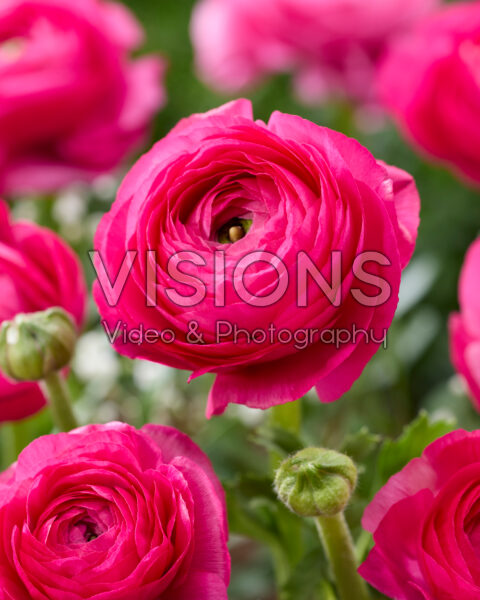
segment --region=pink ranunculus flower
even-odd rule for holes
[[[459,290],[460,312],[451,316],[449,324],[450,334],[450,343],[452,360],[458,372],[466,381],[475,406],[480,412],[480,240],[476,240],[468,252],[461,276]]]
[[[380,91],[384,104],[391,112],[405,133],[422,151],[448,165],[473,182],[480,183],[480,127],[478,116],[480,109],[480,2],[463,2],[447,7],[401,38],[390,48],[380,69],[379,82]]]
[[[102,0],[3,0],[0,4],[0,191],[10,194],[53,191],[73,181],[91,179],[116,167],[145,137],[152,117],[164,102],[164,93],[161,82],[164,68],[161,58],[150,56],[132,60],[129,55],[142,41],[142,30],[130,12],[120,4]]]
[[[477,600],[480,594],[480,431],[469,432],[459,430],[440,438],[428,447],[420,458],[414,459],[400,472],[392,477],[367,508],[363,520],[363,526],[374,535],[375,546],[360,569],[360,574],[370,583],[388,597],[397,600]]]
[[[91,425],[65,434],[49,435],[36,440],[22,452],[17,462],[0,477],[0,598],[17,600],[226,600],[230,569],[230,561],[226,544],[227,530],[224,493],[207,457],[187,436],[169,427],[148,424],[139,431],[123,423],[112,423],[105,425]]]
[[[55,306],[63,307],[73,318],[80,329],[83,322],[87,299],[85,282],[81,266],[75,254],[56,234],[35,224],[27,222],[10,223],[6,204],[0,200],[0,322],[13,318],[16,314],[40,311]],[[0,422],[22,419],[37,412],[46,402],[38,385],[33,383],[13,383],[0,374]]]
[[[396,309],[401,271],[413,253],[419,221],[419,198],[413,179],[405,172],[377,161],[363,146],[341,134],[295,116],[275,112],[267,123],[253,120],[251,102],[240,99],[209,112],[184,119],[134,166],[121,186],[116,201],[100,223],[95,239],[97,280],[93,291],[108,334],[119,353],[193,371],[194,377],[207,373],[218,374],[209,398],[208,415],[220,414],[230,402],[262,408],[299,399],[315,385],[322,401],[335,401],[352,385],[383,341]],[[368,273],[361,273],[364,259]],[[346,333],[333,339],[342,328]]]
[[[433,10],[441,0],[324,0],[199,0],[193,14],[191,29],[198,70],[204,80],[218,89],[231,93],[237,92],[257,82],[269,73],[294,71],[297,92],[307,101],[318,101],[331,94],[346,94],[365,103],[375,98],[374,73],[376,64],[388,40],[394,35],[404,30]]]

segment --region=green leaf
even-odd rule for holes
[[[322,548],[317,548],[304,556],[295,566],[291,576],[282,590],[282,598],[296,600],[300,599],[305,600],[331,599],[335,598],[328,577],[328,565]],[[330,595],[327,590],[332,594]]]
[[[268,451],[278,453],[281,457],[285,457],[302,449],[306,446],[305,445],[298,435],[281,427],[273,425],[258,428],[251,436],[251,441],[267,449]]]
[[[393,475],[398,472],[409,462],[413,459],[420,456],[424,450],[430,443],[452,431],[455,429],[456,423],[452,421],[440,420],[433,421],[426,411],[422,411],[416,420],[406,427],[400,437],[396,440],[386,440],[380,452],[378,460],[378,474],[381,486]]]
[[[375,450],[377,450],[381,442],[381,436],[371,433],[367,427],[362,427],[357,433],[348,435],[345,439],[340,449],[341,452],[349,456],[357,465],[361,465]]]

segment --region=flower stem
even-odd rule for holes
[[[45,377],[42,383],[42,387],[48,399],[54,421],[59,430],[67,432],[78,427],[78,422],[73,412],[69,395],[66,385],[58,373],[54,372]]]
[[[289,596],[285,592],[284,587],[288,580],[291,574],[291,570],[292,556],[301,555],[302,547],[301,529],[300,524],[284,522],[284,527],[288,530],[283,532],[288,538],[288,544],[283,542],[283,552],[279,552],[273,554],[275,575],[277,583],[279,600],[289,600]],[[269,412],[269,424],[271,428],[280,428],[295,434],[300,434],[302,417],[301,400],[298,401],[272,407]],[[270,462],[273,473],[279,467],[285,456],[274,450],[270,450]]]
[[[301,430],[302,412],[302,405],[301,400],[296,401],[274,406],[270,411],[269,420],[270,426],[280,428],[295,434],[299,434]],[[272,450],[270,457],[272,468],[275,470],[285,457]]]
[[[335,578],[340,599],[343,600],[369,600],[370,596],[368,590],[367,585],[357,572],[357,561],[350,532],[343,512],[331,517],[319,517],[315,518],[318,531],[331,565]]]

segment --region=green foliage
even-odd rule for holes
[[[422,411],[415,421],[414,421],[406,427],[398,439],[385,441],[379,456],[377,466],[377,474],[378,480],[382,485],[393,475],[399,471],[409,462],[413,459],[420,456],[428,445],[439,438],[454,430],[456,426],[455,421],[440,420],[436,421],[432,420],[426,412]]]

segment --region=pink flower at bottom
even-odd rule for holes
[[[139,431],[126,424],[111,423],[80,428],[69,433],[46,436],[36,440],[22,452],[18,461],[0,477],[0,599],[5,600],[161,600],[226,600],[230,569],[229,556],[226,545],[227,531],[224,493],[208,459],[189,438],[175,429],[149,424]]]
[[[426,449],[421,457],[413,460],[400,472],[391,478],[367,508],[363,520],[363,526],[374,535],[375,546],[360,569],[360,574],[371,584],[387,596],[396,600],[477,600],[480,596],[480,431],[468,432],[459,430],[437,440]]]

